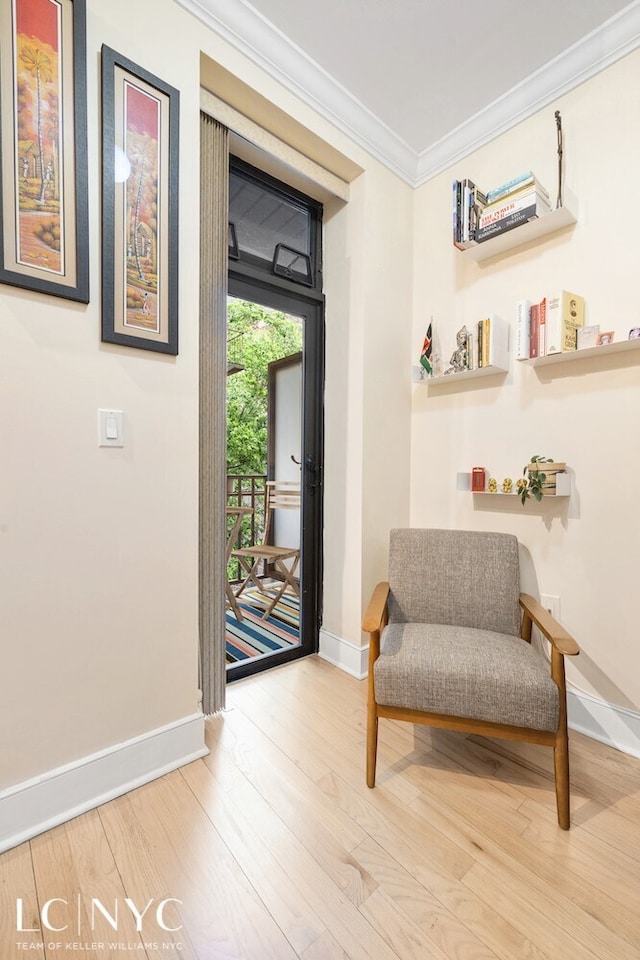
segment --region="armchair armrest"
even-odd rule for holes
[[[535,624],[541,632],[561,655],[576,655],[580,652],[579,647],[575,640],[551,615],[535,598],[527,594],[521,593],[518,601],[524,612],[522,634],[525,639],[530,639],[531,629],[531,622]]]
[[[365,612],[362,624],[363,631],[369,633],[381,632],[387,621],[387,604],[390,588],[388,582],[380,582],[374,589],[368,605]]]

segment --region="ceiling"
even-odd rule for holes
[[[640,45],[640,0],[517,0],[320,0],[251,0],[178,0],[271,74],[412,183],[418,184]]]

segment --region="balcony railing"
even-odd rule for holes
[[[239,536],[234,545],[235,549],[248,547],[261,542],[264,530],[266,487],[266,475],[241,475],[227,474],[227,505],[250,507],[253,512],[243,517]],[[231,583],[239,583],[242,579],[239,561],[231,559],[226,573]],[[229,530],[233,519],[228,518]]]

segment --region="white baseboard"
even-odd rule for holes
[[[368,670],[368,656],[369,650],[368,645],[363,647],[339,637],[321,628],[319,635],[319,656],[358,679],[366,678]]]
[[[640,758],[640,713],[608,703],[586,693],[569,689],[567,695],[568,721],[570,728],[632,756]]]
[[[0,838],[0,853],[133,789],[206,755],[208,751],[204,744],[204,714],[196,713],[132,739],[83,758],[0,792],[0,823],[2,827]]]

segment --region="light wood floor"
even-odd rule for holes
[[[357,960],[640,960],[640,762],[578,735],[571,735],[573,829],[566,833],[557,827],[550,750],[415,728],[381,720],[378,786],[370,791],[364,783],[366,686],[313,656],[230,686],[226,713],[208,722],[209,756],[0,856],[0,958],[6,960],[23,957],[160,958],[273,960]],[[38,912],[50,898],[60,898],[49,907],[51,926],[69,925],[68,931],[16,934],[16,897],[24,898],[23,927],[36,927]],[[91,897],[119,914],[117,934],[99,912],[91,930]],[[165,931],[156,921],[157,904],[165,898],[177,898],[163,907],[158,918],[176,932]],[[141,914],[151,900],[138,932],[127,898]]]

